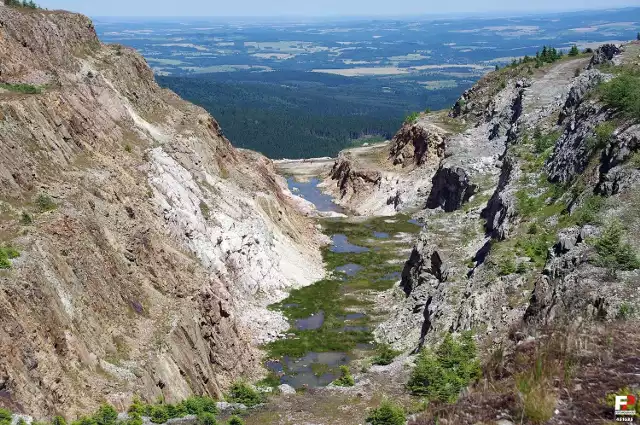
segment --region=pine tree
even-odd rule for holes
[[[570,50],[568,54],[570,56],[576,56],[580,53],[578,47],[575,45],[573,45]]]

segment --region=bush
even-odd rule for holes
[[[0,269],[7,269],[11,268],[11,264],[10,260],[19,257],[20,255],[19,251],[14,248],[10,246],[0,247]]]
[[[21,224],[25,225],[26,226],[32,224],[33,220],[31,216],[26,212],[23,212],[21,216],[21,221],[20,219]]]
[[[97,425],[115,425],[117,421],[118,414],[114,407],[108,404],[103,404],[94,415],[93,418]]]
[[[499,275],[502,276],[507,276],[512,274],[516,272],[516,265],[514,260],[510,255],[509,258],[503,258],[499,265]]]
[[[340,366],[341,376],[336,380],[332,383],[335,385],[343,387],[351,387],[355,385],[355,381],[348,367],[349,366],[342,365],[344,366]]]
[[[598,222],[598,215],[604,205],[604,198],[597,195],[588,195],[583,201],[579,208],[576,209],[572,214],[577,225],[582,226],[586,224],[594,224]]]
[[[40,7],[32,0],[5,0],[5,5],[12,7],[21,7],[34,9],[38,9]]]
[[[244,421],[240,418],[237,416],[233,416],[229,419],[228,424],[229,425],[244,425]]]
[[[622,242],[623,226],[617,221],[613,221],[604,231],[602,235],[595,241],[595,248],[598,255],[596,262],[597,265],[608,268],[612,270],[634,270],[640,268],[640,262],[631,244]]]
[[[57,206],[50,196],[46,194],[40,194],[36,199],[36,204],[41,212],[51,211],[52,210],[56,209]]]
[[[568,53],[569,56],[577,56],[581,53],[576,45],[573,45]]]
[[[640,71],[635,70],[623,69],[621,73],[610,81],[601,85],[600,92],[602,100],[610,106],[619,110],[624,114],[633,118],[640,118]]]
[[[456,340],[448,333],[444,340],[434,353],[425,348],[420,352],[408,383],[408,387],[413,394],[423,396],[430,400],[454,403],[457,399],[461,391],[471,383],[479,379],[481,375],[480,363],[477,358],[477,351],[475,342],[471,333],[465,332]]]
[[[378,408],[371,411],[366,420],[366,422],[372,425],[404,425],[407,419],[403,408],[386,400],[384,400]]]
[[[258,392],[243,381],[238,381],[232,385],[228,395],[228,400],[232,402],[244,404],[246,406],[250,407],[259,404],[263,403],[265,400],[265,396]]]
[[[415,123],[418,119],[420,115],[418,112],[414,112],[410,114],[405,118],[405,122],[411,124],[411,123]]]
[[[97,424],[94,418],[90,417],[84,416],[72,422],[72,425],[95,425]]]
[[[388,344],[382,344],[377,347],[376,351],[376,355],[373,359],[373,364],[378,365],[388,365],[392,363],[394,358],[398,356],[400,352],[395,350]]]
[[[67,423],[64,417],[60,416],[55,416],[52,421],[51,424],[52,425],[67,425]]]
[[[201,425],[217,425],[217,422],[216,417],[213,413],[205,412],[198,416],[198,424]]]
[[[193,396],[186,399],[181,403],[185,409],[188,414],[199,415],[203,413],[211,413],[217,416],[218,412],[215,401],[211,398],[204,396]]]
[[[0,83],[0,88],[14,92],[26,94],[38,94],[42,92],[42,89],[36,86],[31,85],[27,84],[14,84]]]
[[[166,406],[162,405],[155,405],[151,407],[150,417],[152,422],[158,424],[163,424],[170,418],[167,411]]]
[[[616,126],[613,122],[609,121],[605,121],[597,126],[595,129],[595,149],[604,149],[607,145],[611,139],[612,135],[616,128]]]
[[[0,408],[0,425],[9,425],[11,424],[12,416],[11,412],[9,410],[2,408]]]

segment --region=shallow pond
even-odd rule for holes
[[[338,253],[361,253],[370,251],[370,249],[365,247],[355,245],[350,243],[346,235],[342,234],[336,234],[332,236],[332,247],[329,249],[333,252]]]
[[[339,366],[345,365],[349,363],[350,359],[346,353],[338,352],[309,352],[304,357],[298,358],[292,358],[288,356],[284,356],[281,361],[270,361],[266,363],[267,368],[280,376],[280,382],[284,384],[288,384],[295,388],[309,387],[313,388],[326,386],[335,380],[340,376]]]
[[[337,272],[343,273],[347,275],[348,276],[355,276],[359,271],[363,269],[363,266],[356,264],[352,263],[348,263],[348,264],[338,267],[334,270]]]
[[[292,176],[287,179],[288,186],[292,193],[305,199],[315,205],[318,211],[331,211],[343,213],[344,209],[335,203],[330,195],[324,194],[318,187],[320,180],[317,178],[313,178],[306,182],[296,181]]]
[[[380,232],[374,231],[373,234],[375,238],[380,239],[387,239],[391,236],[389,234],[384,232]]]
[[[301,319],[296,319],[295,324],[296,329],[301,330],[312,330],[320,328],[324,322],[325,318],[324,311],[320,311],[314,314],[307,318]]]

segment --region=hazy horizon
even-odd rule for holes
[[[411,0],[401,5],[382,1],[368,2],[364,0],[330,0],[319,4],[294,2],[290,0],[278,0],[265,4],[257,0],[247,0],[243,3],[229,3],[207,2],[203,0],[188,0],[178,4],[166,1],[140,0],[134,3],[124,0],[113,0],[107,4],[103,3],[88,3],[83,0],[40,0],[39,5],[48,9],[62,9],[85,14],[96,18],[203,19],[222,18],[253,19],[277,18],[286,20],[297,19],[327,19],[411,18],[442,17],[446,18],[484,16],[501,17],[524,15],[618,9],[639,7],[637,3],[630,2],[626,0],[595,0],[558,2],[551,0],[543,0],[532,3],[520,4],[505,0],[488,0],[481,2],[463,0],[453,5],[443,4],[431,6],[424,4],[417,0]]]

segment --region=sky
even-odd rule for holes
[[[82,13],[93,17],[100,16],[164,16],[168,17],[185,16],[195,17],[240,16],[262,17],[273,16],[407,16],[445,14],[507,14],[523,12],[541,12],[612,8],[638,5],[638,0],[474,0],[437,1],[431,0],[236,0],[183,0],[179,1],[161,0],[109,0],[105,1],[85,0],[41,0],[36,2],[42,7],[50,9],[64,9]]]

